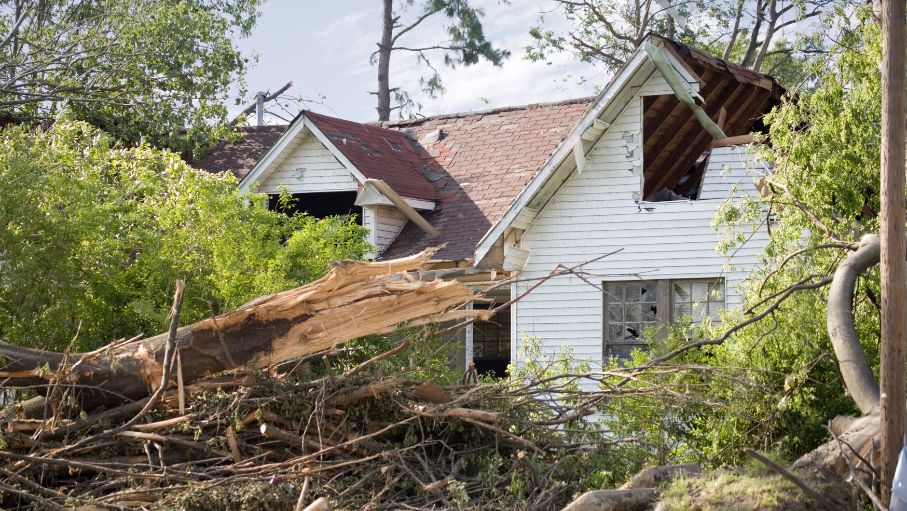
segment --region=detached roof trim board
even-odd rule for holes
[[[563,163],[574,156],[574,148],[582,142],[582,135],[609,108],[618,96],[649,60],[644,48],[652,39],[652,44],[659,45],[663,44],[662,39],[648,35],[628,62],[623,66],[615,77],[590,106],[585,114],[555,151],[545,164],[520,193],[500,220],[486,233],[477,246],[474,259],[476,266],[480,263],[519,215],[540,192],[549,185],[549,180]],[[699,83],[697,77],[691,75],[686,66],[678,61],[672,54],[667,53],[668,60],[681,76],[690,83],[690,86],[698,89]],[[554,185],[559,188],[563,181]]]
[[[360,184],[364,184],[369,177],[353,164],[344,152],[334,144],[313,119],[309,116],[309,112],[303,111],[290,125],[278,140],[240,181],[238,189],[242,192],[249,192],[254,184],[260,180],[282,154],[293,146],[301,132],[306,129],[317,139]],[[435,208],[435,198],[423,193],[421,197],[412,197],[398,192],[410,205],[418,209],[431,210]],[[401,133],[390,130],[386,130],[396,135],[403,136]],[[385,129],[369,126],[368,129],[383,130]],[[371,178],[381,179],[385,176],[376,175]],[[423,175],[419,174],[413,177],[424,179]]]

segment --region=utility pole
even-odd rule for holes
[[[893,477],[903,440],[906,407],[905,396],[905,365],[907,354],[907,245],[905,231],[907,216],[905,212],[905,137],[907,133],[905,107],[905,0],[881,0],[882,52],[881,191],[881,246],[882,334],[880,379],[881,383],[881,497],[886,504],[890,501]]]

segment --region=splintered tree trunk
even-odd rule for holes
[[[407,258],[375,263],[338,262],[328,275],[308,285],[255,300],[234,311],[180,328],[177,332],[175,347],[180,357],[183,380],[188,383],[213,373],[236,368],[263,368],[326,350],[340,343],[367,335],[387,333],[400,327],[481,315],[475,311],[457,308],[475,297],[468,287],[457,281],[431,279],[408,273],[427,262],[432,252],[427,251]],[[64,374],[62,383],[73,385],[83,409],[147,397],[160,384],[168,335],[166,334],[85,354],[64,354],[20,348],[0,342],[0,376],[11,386],[44,385]]]

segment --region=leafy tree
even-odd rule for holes
[[[788,83],[800,78],[800,62],[808,55],[823,51],[823,40],[816,32],[821,25],[803,21],[818,17],[835,4],[836,0],[809,0],[801,2],[772,0],[738,0],[675,2],[668,0],[556,0],[557,10],[566,20],[569,28],[561,31],[545,27],[545,17],[541,16],[539,25],[529,30],[534,42],[527,49],[528,58],[542,61],[552,52],[570,52],[582,60],[599,64],[610,72],[620,68],[650,32],[698,46],[711,53],[755,70],[778,75]],[[795,36],[781,37],[782,30],[790,27],[799,27]]]
[[[146,142],[180,151],[199,150],[226,133],[227,110],[225,106],[230,85],[242,82],[248,61],[240,53],[232,40],[247,35],[256,21],[260,0],[45,0],[0,0],[0,117],[6,122],[39,123],[52,120],[68,111],[128,143]]]
[[[670,450],[672,456],[717,464],[738,461],[744,446],[770,450],[791,459],[827,440],[826,423],[836,416],[859,414],[854,402],[847,394],[828,334],[826,315],[828,277],[864,234],[878,232],[881,93],[881,49],[879,29],[867,9],[860,9],[853,26],[845,28],[827,59],[814,65],[815,90],[786,101],[767,117],[771,143],[761,146],[760,156],[773,164],[773,173],[764,180],[768,196],[727,202],[715,220],[726,232],[724,249],[732,251],[749,237],[743,225],[771,231],[761,271],[755,276],[744,293],[750,312],[742,317],[726,316],[725,323],[694,332],[680,325],[652,351],[660,356],[697,338],[716,339],[726,331],[738,329],[722,343],[686,352],[670,362],[690,370],[642,376],[644,380],[684,390],[660,401],[642,398],[627,403],[622,413],[614,414],[619,427],[638,427],[654,446],[662,432],[653,426],[668,420],[674,428]],[[873,371],[878,375],[880,324],[880,288],[878,267],[861,277],[856,290],[853,311],[861,344]],[[637,362],[644,365],[653,357],[639,352]],[[765,223],[766,209],[776,218],[770,226]],[[807,288],[792,292],[776,306],[778,299],[798,286]],[[763,319],[744,325],[746,321],[763,314]]]
[[[334,260],[359,257],[369,249],[359,226],[352,220],[337,217],[319,220],[306,216],[291,217],[268,211],[260,197],[239,194],[232,175],[217,176],[190,168],[175,154],[142,146],[126,148],[99,130],[81,122],[60,121],[47,129],[8,126],[0,135],[0,263],[0,339],[19,345],[60,349],[76,338],[76,348],[91,348],[114,338],[156,333],[164,329],[174,282],[178,277],[188,281],[182,317],[185,324],[235,307],[254,297],[294,287],[323,275]]]
[[[377,59],[378,73],[377,108],[380,122],[389,120],[391,112],[396,109],[409,109],[415,105],[406,91],[398,87],[390,88],[390,63],[393,52],[416,53],[418,62],[428,68],[428,73],[420,81],[421,89],[432,98],[444,90],[439,71],[429,58],[435,55],[440,55],[445,65],[452,68],[458,65],[473,65],[484,59],[498,66],[509,56],[509,51],[496,48],[486,39],[481,21],[484,11],[469,4],[469,0],[419,0],[414,18],[403,21],[406,10],[416,5],[416,0],[397,0],[397,11],[394,0],[383,0],[382,34],[377,51],[372,55],[373,63]],[[446,23],[444,29],[447,34],[447,40],[426,44],[417,43],[413,45],[405,44],[403,37],[407,35],[411,38],[413,31],[427,21],[442,17]],[[398,105],[392,108],[392,94]]]

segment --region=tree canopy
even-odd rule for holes
[[[233,38],[248,35],[257,18],[260,0],[187,0],[176,2],[165,0],[0,0],[0,115],[4,122],[40,123],[52,121],[65,112],[101,128],[121,141],[136,143],[142,141],[183,152],[198,151],[226,133],[228,95],[231,86],[242,85],[248,59],[238,51]]]
[[[820,34],[824,25],[816,20],[823,14],[828,13],[839,0],[809,0],[800,2],[772,0],[737,0],[674,2],[667,0],[556,0],[557,10],[541,16],[538,25],[529,30],[534,42],[527,48],[527,56],[534,60],[544,60],[553,52],[568,52],[585,61],[598,64],[608,71],[619,69],[650,32],[697,46],[710,53],[761,72],[778,76],[782,82],[790,84],[800,80],[803,70],[802,65],[809,56],[824,50],[824,41]],[[566,19],[565,29],[552,20],[558,15]]]
[[[383,0],[382,36],[378,44],[378,49],[372,56],[378,67],[378,88],[377,92],[379,121],[389,120],[391,111],[397,109],[404,111],[416,106],[406,89],[390,86],[390,60],[394,53],[411,53],[416,55],[418,63],[428,70],[420,80],[421,89],[431,97],[435,97],[444,90],[438,67],[433,62],[434,57],[440,57],[444,65],[452,68],[458,65],[474,65],[482,59],[500,66],[509,55],[509,50],[497,48],[486,38],[481,20],[484,15],[483,10],[470,4],[469,0],[399,0]],[[447,38],[440,40],[412,39],[427,20],[433,20],[444,18],[444,28]],[[392,96],[398,105],[392,107]],[[414,40],[407,44],[406,39]]]
[[[174,281],[179,278],[188,282],[182,316],[187,323],[233,308],[257,296],[292,288],[321,276],[335,260],[361,257],[368,249],[363,230],[353,219],[289,216],[268,211],[262,198],[240,194],[232,175],[214,175],[191,168],[178,155],[146,146],[126,147],[84,122],[57,122],[50,128],[7,127],[0,135],[0,263],[0,339],[17,345],[60,349],[75,338],[77,348],[91,348],[115,338],[155,333],[165,328]]]

